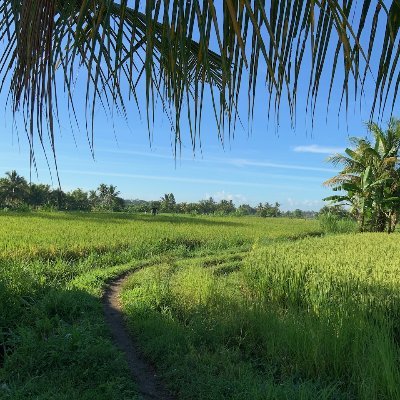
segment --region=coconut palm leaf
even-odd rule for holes
[[[323,185],[326,186],[330,187],[341,186],[345,183],[350,182],[354,182],[359,180],[359,177],[349,174],[345,174],[341,173],[323,182]]]
[[[0,4],[0,37],[7,41],[0,56],[1,88],[10,92],[14,112],[23,111],[32,149],[37,135],[40,143],[44,144],[47,134],[55,155],[55,121],[57,117],[57,95],[60,90],[66,91],[73,114],[76,106],[73,91],[79,68],[84,71],[86,86],[85,100],[89,141],[93,144],[93,124],[98,102],[107,109],[117,108],[124,116],[128,113],[131,99],[140,108],[137,92],[139,83],[143,82],[146,101],[144,106],[150,133],[155,116],[155,104],[159,100],[168,116],[178,147],[181,140],[181,120],[188,117],[191,140],[194,148],[199,138],[205,94],[209,90],[219,136],[223,143],[226,125],[230,135],[234,130],[238,115],[237,107],[241,93],[247,89],[249,118],[253,116],[257,81],[265,82],[268,95],[268,110],[273,110],[278,117],[281,103],[286,101],[294,121],[298,88],[304,74],[308,79],[308,106],[313,116],[318,99],[320,85],[324,72],[330,76],[329,99],[338,79],[337,68],[343,68],[343,78],[339,85],[344,105],[348,108],[350,84],[354,84],[355,96],[361,94],[367,77],[371,72],[376,79],[373,109],[384,110],[389,97],[396,98],[400,81],[398,66],[400,51],[398,36],[400,20],[400,1],[364,0],[361,8],[355,1],[313,0],[225,0],[221,2],[210,0],[40,0],[3,0]],[[373,70],[370,63],[378,29],[385,30],[378,70]],[[311,69],[304,70],[304,59],[309,52],[311,56]]]

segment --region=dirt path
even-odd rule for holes
[[[173,400],[174,398],[167,390],[156,373],[154,368],[144,357],[139,349],[136,341],[128,332],[121,310],[121,306],[119,300],[119,296],[124,282],[130,274],[126,273],[110,283],[103,297],[103,304],[106,323],[108,324],[114,340],[119,349],[125,354],[132,376],[136,383],[140,394],[145,400]]]

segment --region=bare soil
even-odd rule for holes
[[[130,369],[132,377],[136,383],[140,394],[144,400],[174,400],[175,398],[168,392],[153,366],[144,356],[140,350],[137,342],[133,336],[129,333],[122,314],[119,296],[123,285],[130,273],[126,273],[110,282],[108,287],[103,297],[103,305],[106,322],[111,332],[114,341],[118,348],[124,353]]]

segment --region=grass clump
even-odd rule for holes
[[[326,234],[335,234],[354,233],[358,232],[359,228],[357,222],[352,219],[348,217],[341,217],[332,213],[324,213],[319,216],[318,219],[320,226],[321,231]]]

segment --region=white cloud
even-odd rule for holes
[[[289,210],[297,209],[297,208],[308,211],[317,211],[325,205],[325,202],[320,199],[316,199],[312,200],[313,199],[298,200],[291,198],[287,198],[287,199],[282,205],[283,208]]]
[[[293,148],[294,153],[295,152],[308,153],[327,154],[331,154],[344,152],[344,148],[337,147],[321,146],[313,144],[314,145],[309,145],[297,146]]]
[[[230,201],[231,200],[236,204],[240,204],[247,203],[248,201],[246,197],[242,194],[236,194],[228,193],[224,191],[220,191],[210,194],[211,193],[206,193],[205,198],[207,198],[211,197],[216,201],[218,202],[222,200],[226,200]]]

